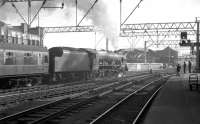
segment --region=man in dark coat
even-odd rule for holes
[[[186,62],[185,61],[183,66],[184,68],[184,73],[186,73]]]
[[[188,68],[190,74],[191,72],[191,67],[192,65],[190,61],[188,63]]]

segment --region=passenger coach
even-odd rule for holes
[[[37,47],[25,45],[13,44],[4,43],[0,43],[0,74],[1,86],[4,87],[10,87],[24,85],[33,85],[36,83],[42,82],[43,76],[47,74],[48,72],[48,53],[47,48],[41,47]]]

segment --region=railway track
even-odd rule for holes
[[[48,120],[52,120],[55,121],[54,117],[55,118],[58,117],[62,117],[62,114],[65,113],[65,115],[68,114],[76,113],[80,110],[77,110],[81,108],[86,108],[91,105],[95,103],[98,103],[102,96],[104,96],[108,94],[113,91],[121,89],[125,87],[129,87],[132,83],[130,82],[126,82],[128,83],[123,83],[119,85],[114,85],[109,89],[106,87],[101,88],[101,92],[100,93],[100,89],[95,89],[99,91],[98,94],[96,91],[94,94],[90,95],[86,94],[84,97],[75,99],[65,99],[59,100],[40,106],[21,112],[5,117],[0,120],[0,123],[11,124],[9,123],[16,124],[26,123],[29,124],[34,124],[46,122],[52,122]]]
[[[31,88],[28,90],[19,90],[15,92],[6,93],[0,94],[0,103],[1,105],[5,105],[11,103],[17,103],[29,100],[33,100],[44,98],[51,98],[53,97],[67,95],[79,92],[83,92],[84,91],[93,89],[97,87],[101,87],[101,86],[111,82],[121,80],[121,78],[111,81],[111,80],[101,82],[99,81],[91,83],[86,83],[78,84],[73,86],[63,85],[49,86],[45,87],[43,86],[38,88],[38,89],[35,87]],[[136,76],[130,76],[126,79],[130,80],[133,78],[143,76],[149,76],[149,74],[143,75],[138,74],[140,75]]]
[[[102,114],[93,120],[90,124],[135,124],[139,122],[142,114],[150,103],[152,99],[156,96],[157,92],[160,90],[163,85],[157,80],[158,81],[153,81],[138,89],[121,100],[111,107],[106,111]]]
[[[67,98],[60,100],[59,100],[46,104],[33,108],[5,117],[0,120],[0,123],[16,123],[29,122],[32,124],[41,122],[48,119],[56,116],[63,113],[64,112],[69,111],[69,109],[76,108],[79,106],[84,105],[88,103],[91,103],[91,101],[96,100],[100,96],[105,95],[113,91],[114,88],[119,89],[130,85],[129,81],[128,83],[125,82],[120,84],[117,82],[115,82],[110,86],[109,85],[108,83],[107,86],[101,86],[103,87],[93,89],[93,90],[92,94],[87,94],[90,92],[86,92],[80,95],[86,95],[83,97],[87,97],[86,99],[84,98],[71,99]],[[140,77],[142,77],[141,75]],[[108,88],[110,87],[110,89]],[[73,107],[74,106],[76,107]]]
[[[86,81],[73,82],[69,83],[64,83],[53,85],[41,85],[29,87],[24,87],[9,89],[4,89],[6,90],[1,89],[0,92],[0,96],[5,95],[15,94],[19,92],[23,93],[41,90],[52,89],[56,88],[69,86],[78,85],[85,83],[87,84],[92,83],[95,81],[93,80],[90,80]],[[145,72],[138,72],[131,75],[126,76],[128,77],[137,76],[148,74],[150,73],[146,71],[147,72],[143,71]],[[114,79],[110,79],[110,78],[108,79],[98,79],[97,82],[99,81],[102,82],[102,80],[106,81],[106,82]]]

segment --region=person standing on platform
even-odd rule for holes
[[[188,63],[188,68],[190,74],[191,72],[191,67],[192,65],[190,61]]]
[[[177,68],[177,76],[180,76],[180,73],[181,67],[178,63]]]
[[[184,66],[183,64],[184,69],[184,73],[186,73],[186,62],[184,60]]]

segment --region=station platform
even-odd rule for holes
[[[181,74],[180,77],[176,76],[171,77],[165,85],[159,92],[154,100],[143,121],[142,124],[200,124],[200,89],[198,90],[191,91],[190,92],[188,78],[189,80],[189,74]],[[200,73],[198,76],[200,77]]]

